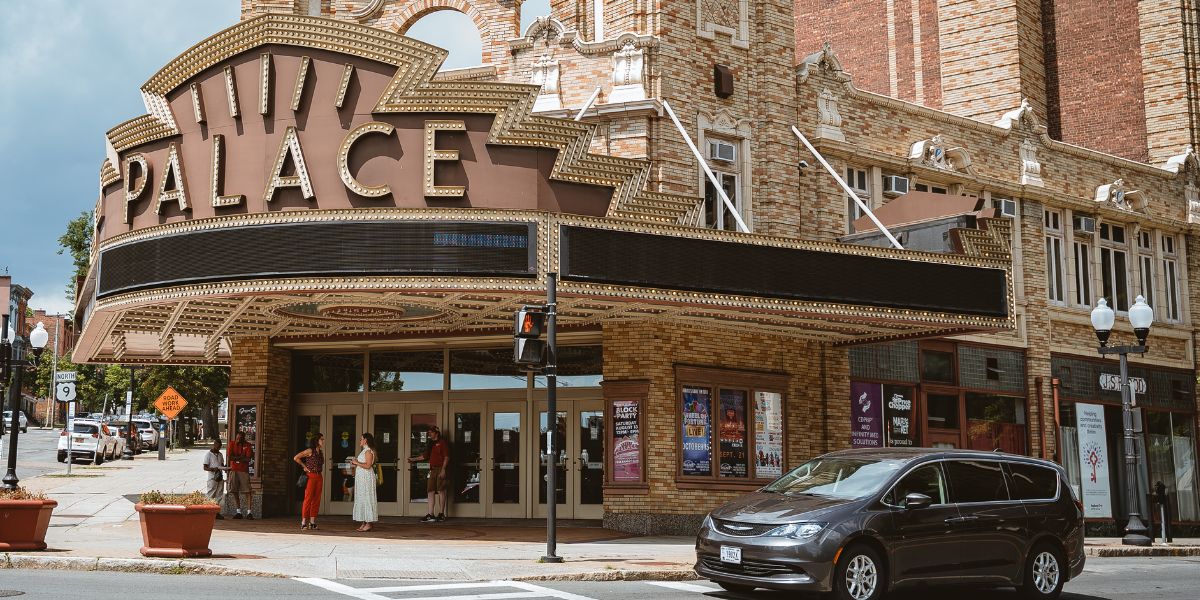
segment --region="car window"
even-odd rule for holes
[[[948,504],[948,488],[943,474],[938,464],[930,464],[915,469],[898,482],[892,489],[885,500],[886,503],[896,506],[903,506],[906,496],[911,493],[923,494],[931,498],[934,504]]]
[[[1008,463],[1012,484],[1012,498],[1021,500],[1055,499],[1058,494],[1059,477],[1058,472],[1050,468],[1020,463]]]
[[[94,434],[98,432],[98,426],[93,424],[79,423],[75,423],[72,430],[74,433],[89,434]]]
[[[808,494],[847,499],[856,499],[875,494],[882,486],[902,465],[902,461],[832,457],[822,457],[798,467],[764,488],[765,491],[789,494]]]
[[[1009,496],[1001,464],[997,461],[981,461],[951,460],[944,463],[950,483],[953,501],[959,503],[1007,501]]]

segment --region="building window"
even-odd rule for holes
[[[729,209],[721,199],[711,181],[705,178],[705,227],[730,231],[738,231],[736,220]],[[744,212],[738,182],[739,178],[736,174],[719,171],[714,169],[714,173],[725,193],[740,215]]]
[[[870,204],[871,200],[869,186],[869,175],[866,170],[848,166],[845,171],[845,182],[864,203]],[[847,207],[847,232],[853,233],[855,231],[853,223],[865,214],[853,198],[848,195],[846,197]]]
[[[1180,280],[1176,251],[1176,238],[1172,235],[1161,235],[1162,257],[1162,273],[1165,297],[1162,302],[1163,306],[1160,313],[1169,321],[1181,321],[1179,286]]]
[[[949,189],[939,186],[920,183],[914,185],[914,189],[919,192],[926,192],[938,194],[947,194]]]
[[[1077,240],[1073,245],[1075,277],[1074,286],[1076,304],[1087,307],[1091,306],[1091,281],[1090,244]]]
[[[1048,300],[1057,303],[1065,303],[1065,284],[1063,248],[1064,244],[1061,215],[1058,211],[1044,211],[1044,223],[1047,264],[1047,278]]]
[[[528,384],[527,372],[513,362],[512,347],[496,349],[451,350],[450,355],[450,377],[451,389],[455,390],[527,388]]]
[[[728,482],[771,480],[781,476],[784,469],[784,391],[786,382],[784,376],[690,367],[677,367],[680,450],[678,470],[679,476],[686,479],[701,479]]]
[[[926,349],[922,349],[921,354],[922,365],[921,369],[923,381],[929,382],[955,384],[954,351],[949,352]]]
[[[1155,289],[1154,282],[1153,231],[1138,231],[1137,242],[1140,292],[1150,306],[1155,307],[1154,294]]]
[[[1195,441],[1193,415],[1183,413],[1147,411],[1146,415],[1147,451],[1151,482],[1163,481],[1171,498],[1172,519],[1179,521],[1195,521],[1200,519],[1200,502],[1197,495]]]
[[[313,354],[295,354],[292,363],[293,374],[292,379],[293,389],[299,393],[321,393],[360,392],[364,391],[364,355],[360,353],[345,354],[315,353]]]
[[[997,449],[1014,454],[1025,454],[1027,438],[1025,416],[1025,398],[973,392],[965,392],[968,443],[970,448],[979,450],[990,451]]]
[[[1124,226],[1102,223],[1100,227],[1102,295],[1109,300],[1114,310],[1121,311],[1127,311],[1130,305],[1128,283],[1127,244]]]
[[[444,389],[444,352],[440,350],[412,352],[372,352],[369,356],[369,389],[373,392],[423,391],[440,390]]]

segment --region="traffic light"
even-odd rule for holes
[[[540,338],[544,331],[546,320],[546,314],[543,307],[537,306],[525,306],[515,312],[514,333],[514,362],[519,365],[540,367],[545,363],[546,353],[546,342]]]

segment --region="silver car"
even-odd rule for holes
[[[26,416],[22,411],[18,411],[19,429],[21,433],[26,433],[28,428],[28,421]],[[5,429],[10,426],[12,417],[12,410],[7,410],[3,412],[3,417],[4,425],[0,429]]]

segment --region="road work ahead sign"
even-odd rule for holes
[[[173,387],[169,387],[154,401],[154,407],[169,419],[173,420],[185,408],[188,403]]]

